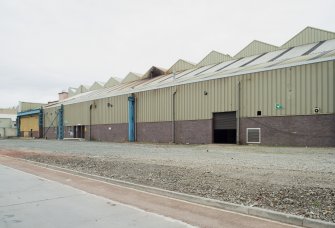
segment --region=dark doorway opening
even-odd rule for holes
[[[85,138],[85,126],[74,126],[74,130],[73,134],[74,138]]]
[[[232,144],[236,144],[237,140],[236,138],[237,130],[236,112],[223,112],[219,113],[213,113],[213,143]]]
[[[236,129],[224,129],[222,130],[214,130],[214,143],[221,143],[232,144],[236,144]]]

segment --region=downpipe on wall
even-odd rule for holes
[[[137,98],[134,93],[134,123],[135,121],[134,126],[134,140],[136,143],[137,139]]]
[[[97,107],[96,103],[95,102],[94,100],[92,104],[90,104],[89,109],[89,141],[93,140],[92,139],[92,132],[91,134],[92,126],[92,114],[93,108],[96,109]],[[78,135],[77,136],[78,138]]]
[[[240,88],[241,84],[240,81],[238,81],[237,86],[236,98],[237,102],[236,118],[237,122],[236,120],[237,127],[236,125],[237,128],[236,131],[236,144],[240,144]]]
[[[90,104],[89,109],[89,141],[93,140],[92,139],[92,133],[91,135],[92,127],[92,110],[93,106],[94,105]]]
[[[173,90],[172,99],[172,143],[175,143],[176,142],[175,137],[175,101],[176,91],[177,93],[176,89],[176,87],[174,91]]]

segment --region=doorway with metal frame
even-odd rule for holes
[[[213,113],[213,142],[215,143],[230,144],[235,144],[237,143],[237,139],[236,135],[237,131],[237,123],[236,112],[234,111],[232,112],[227,112]]]

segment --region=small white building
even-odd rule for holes
[[[0,138],[2,138],[13,137],[17,135],[16,128],[16,114],[0,114]]]

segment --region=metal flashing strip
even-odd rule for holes
[[[197,70],[197,69],[201,69],[200,68],[196,68],[188,72],[186,71],[188,73],[182,72],[181,75],[178,76],[178,75],[179,74],[175,75],[179,77],[174,77],[177,79],[185,76]]]
[[[227,65],[215,71],[216,72],[220,71],[233,64],[243,59],[244,58],[240,58]]]
[[[268,53],[267,51],[266,53],[264,53],[258,56],[244,64],[239,67],[243,67],[251,63],[260,58]]]
[[[279,58],[294,48],[295,47],[292,47],[288,49],[283,52],[277,56],[267,62],[271,62]]]
[[[314,60],[319,58],[333,51],[334,50],[329,50],[331,51],[328,51],[321,53],[318,55],[308,60]]]
[[[314,51],[315,50],[324,43],[325,43],[325,39],[324,41],[321,41],[306,52],[301,56],[307,55]]]
[[[221,61],[220,63],[218,63],[209,68],[202,71],[194,75],[195,76],[196,76],[203,73],[204,72],[213,68],[222,63]]]
[[[203,71],[204,68],[206,70],[210,68],[210,66],[206,65],[207,66],[203,66],[199,68],[197,68],[188,73],[178,77],[175,78],[178,80],[185,80],[189,78],[190,77],[196,76],[194,75],[199,71]]]
[[[268,68],[281,64],[287,60],[288,59],[283,59],[285,60],[280,60],[280,61],[272,64],[265,67],[263,68]]]

